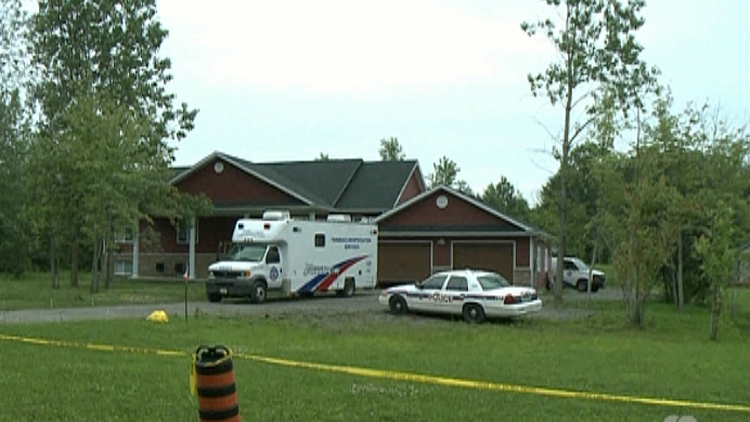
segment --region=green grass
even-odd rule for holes
[[[59,289],[52,289],[51,275],[47,273],[38,273],[28,274],[19,279],[0,273],[0,310],[74,307],[173,302],[184,301],[185,285],[181,280],[133,280],[123,277],[117,277],[111,289],[106,289],[104,282],[100,283],[99,293],[94,294],[90,293],[91,275],[86,273],[81,274],[78,287],[71,287],[69,273],[63,273]],[[188,283],[188,297],[189,301],[205,300],[205,286],[201,283]]]
[[[750,334],[725,319],[719,343],[708,342],[708,311],[692,307],[678,315],[669,305],[649,304],[646,330],[634,330],[625,326],[619,302],[593,303],[594,316],[560,322],[537,319],[511,323],[493,323],[476,326],[441,318],[412,317],[365,320],[359,315],[289,315],[276,317],[216,318],[196,314],[189,320],[163,324],[124,320],[0,326],[1,333],[52,339],[184,351],[185,357],[177,357],[88,350],[0,341],[0,353],[6,360],[0,375],[0,420],[123,420],[184,421],[197,420],[197,401],[188,394],[189,355],[200,344],[224,344],[236,351],[235,372],[243,421],[445,421],[470,420],[541,421],[662,421],[670,414],[694,415],[697,420],[747,421],[750,414],[549,397],[526,394],[479,390],[358,376],[262,363],[240,358],[239,354],[255,354],[310,362],[363,367],[483,381],[616,394],[749,405]],[[748,294],[742,295],[743,304],[750,301]],[[576,302],[564,306],[584,306]]]

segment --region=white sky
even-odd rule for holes
[[[170,32],[161,54],[172,59],[174,80],[168,89],[199,111],[195,129],[178,146],[176,165],[191,165],[216,150],[257,162],[311,160],[324,153],[331,158],[359,158],[378,161],[379,139],[397,136],[408,159],[418,159],[425,177],[442,155],[453,159],[461,169],[457,178],[466,180],[475,192],[480,192],[505,175],[531,202],[558,166],[548,152],[555,143],[547,133],[560,134],[561,109],[553,109],[545,99],[530,96],[526,75],[543,71],[556,54],[542,37],[529,38],[521,31],[519,23],[549,16],[551,11],[541,0],[315,0],[158,0],[159,19]],[[679,112],[690,101],[718,106],[725,117],[739,126],[750,121],[750,57],[749,2],[744,0],[651,0],[643,11],[647,22],[637,36],[645,48],[644,59],[662,70],[661,82],[671,86]]]

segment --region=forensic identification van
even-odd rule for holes
[[[363,222],[352,222],[348,215],[331,215],[324,221],[292,219],[286,211],[266,211],[261,219],[241,219],[236,222],[232,238],[232,244],[227,253],[220,261],[209,266],[209,278],[206,283],[207,299],[216,303],[225,297],[249,297],[253,303],[263,303],[269,292],[279,292],[284,296],[308,296],[318,292],[334,291],[341,296],[351,297],[357,288],[374,288],[377,280],[377,225]]]

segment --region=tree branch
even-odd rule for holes
[[[591,116],[584,124],[577,128],[570,138],[568,142],[572,145],[576,139],[579,134],[590,124],[595,120],[596,116]]]

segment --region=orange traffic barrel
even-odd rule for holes
[[[215,421],[240,422],[240,416],[233,368],[232,353],[230,349],[224,346],[218,345],[213,347],[201,346],[195,352],[194,360],[196,379],[195,385],[198,397],[199,409],[199,414],[201,422]]]

